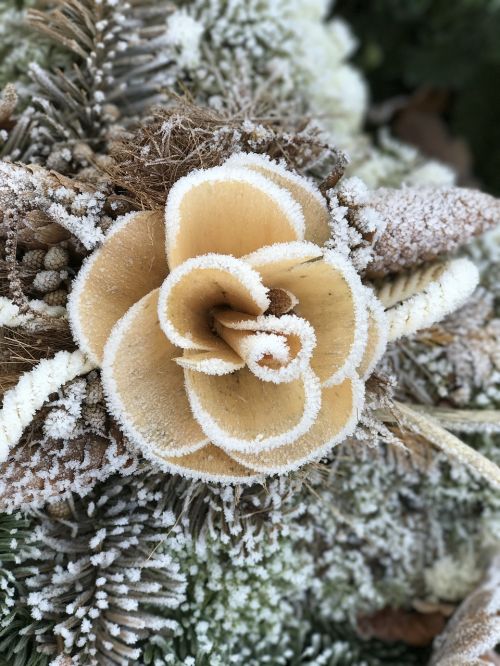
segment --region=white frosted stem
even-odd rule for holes
[[[72,352],[60,351],[53,358],[41,360],[36,367],[21,376],[16,386],[5,393],[3,401],[3,406],[0,412],[0,462],[4,461],[7,457],[9,450],[19,442],[25,428],[30,424],[36,413],[53,393],[66,383],[78,376],[89,372],[95,367],[80,351]]]
[[[18,306],[9,299],[5,297],[0,297],[0,327],[4,326],[11,328],[23,326],[36,320],[37,316],[41,315],[49,317],[63,317],[66,313],[66,309],[61,306],[50,306],[43,302],[38,300],[30,301],[30,310],[26,313],[21,313]]]
[[[477,451],[446,430],[433,418],[418,412],[406,404],[395,402],[394,405],[396,413],[400,417],[402,422],[428,440],[432,445],[445,453],[450,460],[454,460],[477,472],[486,480],[495,487],[500,487],[500,467]]]

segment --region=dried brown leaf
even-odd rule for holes
[[[493,559],[482,584],[466,598],[450,621],[444,633],[436,641],[432,658],[429,666],[479,666],[483,664],[494,663],[497,657],[494,653],[494,649],[500,642],[500,554]]]

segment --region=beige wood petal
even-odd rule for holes
[[[254,452],[290,443],[306,432],[312,425],[321,406],[321,392],[318,380],[309,369],[300,378],[291,382],[276,384],[263,381],[255,376],[247,367],[234,373],[217,377],[185,369],[186,387],[193,414],[208,438],[216,445],[227,450]]]
[[[301,208],[289,193],[261,175],[245,169],[231,169],[224,166],[192,173],[176,182],[169,194],[165,211],[167,256],[170,269],[174,269],[187,259],[213,252],[240,257],[263,246],[279,242],[302,240],[304,233],[304,219]]]
[[[304,178],[288,170],[284,166],[273,161],[266,155],[251,153],[240,153],[231,157],[225,164],[231,166],[242,167],[257,171],[273,181],[279,186],[289,191],[295,200],[301,205],[305,220],[305,240],[314,242],[315,244],[322,245],[330,238],[331,234],[329,223],[330,217],[326,201],[317,188]]]
[[[216,446],[209,444],[194,452],[180,457],[160,457],[155,460],[172,473],[177,473],[192,478],[200,479],[207,482],[234,483],[250,483],[263,481],[263,475],[257,473],[253,470],[240,464]]]
[[[362,379],[366,379],[370,376],[378,362],[384,353],[387,345],[387,332],[388,328],[386,315],[382,305],[371,291],[367,287],[368,322],[367,341],[362,360],[356,370],[358,374]]]
[[[96,364],[101,365],[104,346],[115,323],[127,312],[130,307],[153,289],[160,286],[168,273],[164,246],[165,238],[163,217],[161,212],[142,212],[131,214],[115,225],[104,241],[102,246],[93,253],[83,266],[74,282],[68,305],[69,316],[73,334],[81,349],[89,355]]]
[[[322,382],[338,383],[352,373],[362,358],[367,335],[367,308],[364,288],[358,275],[350,263],[338,252],[326,251],[323,255],[319,248],[310,243],[294,243],[263,249],[245,257],[246,261],[259,272],[265,285],[288,290],[299,300],[293,311],[313,326],[317,342],[310,365]]]
[[[243,257],[243,260],[258,272],[261,276],[262,280],[267,287],[272,289],[277,287],[276,283],[283,274],[306,262],[320,259],[323,255],[321,248],[311,242],[293,242],[277,244],[260,248],[254,252]]]
[[[281,473],[293,470],[310,461],[317,460],[329,453],[332,447],[351,435],[356,425],[363,406],[363,383],[358,379],[354,377],[345,380],[340,384],[323,389],[321,409],[314,424],[307,433],[289,445],[279,447],[272,450],[252,454],[233,451],[228,451],[229,455],[242,464],[262,473]]]
[[[227,347],[212,331],[210,311],[216,306],[228,306],[239,311],[254,315],[262,314],[269,305],[266,287],[262,283],[259,274],[245,262],[226,255],[211,254],[187,260],[184,264],[173,271],[162,286],[159,301],[159,317],[162,328],[172,343],[186,349],[217,350],[220,346]]]
[[[207,444],[208,440],[193,417],[185,391],[183,369],[173,360],[181,351],[171,344],[160,328],[157,315],[158,288],[133,306],[115,326],[105,347],[102,375],[109,409],[133,444],[150,457],[183,455],[194,451]]]

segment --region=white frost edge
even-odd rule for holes
[[[359,276],[353,266],[345,256],[335,250],[326,250],[323,257],[327,263],[341,273],[352,293],[354,312],[354,339],[349,353],[342,366],[324,382],[324,386],[329,387],[340,383],[345,379],[354,374],[363,357],[367,342],[368,332],[367,294]]]
[[[79,351],[74,352],[60,351],[52,359],[43,359],[30,371],[23,374],[15,387],[6,392],[3,399],[3,405],[0,414],[0,463],[7,459],[9,450],[18,443],[22,436],[24,430],[32,421],[36,413],[48,399],[50,395],[56,391],[62,386],[79,375],[86,374],[95,368],[95,364],[90,361]]]
[[[180,179],[174,184],[169,193],[165,208],[166,251],[169,267],[172,267],[170,249],[175,246],[181,227],[181,219],[180,210],[183,199],[192,189],[206,182],[239,182],[246,183],[260,190],[270,198],[281,210],[300,240],[304,238],[305,230],[305,221],[301,206],[294,199],[287,190],[280,187],[262,175],[248,169],[222,166],[209,169],[198,169]]]
[[[178,474],[185,478],[193,480],[198,480],[207,483],[217,483],[223,485],[251,485],[257,483],[265,484],[266,475],[261,473],[242,477],[227,475],[214,475],[204,472],[197,471],[190,468],[166,461],[160,457],[150,457],[145,453],[146,458],[155,464],[161,469],[166,472],[174,474]],[[247,465],[243,466],[250,471],[254,471]],[[235,460],[234,456],[229,456]]]
[[[321,257],[323,255],[323,251],[320,247],[309,241],[292,241],[290,242],[277,243],[265,246],[253,252],[242,257],[241,260],[256,268],[274,264],[281,261],[292,260],[301,260],[305,261]]]
[[[285,314],[279,317],[272,315],[262,315],[253,319],[243,319],[239,321],[228,321],[222,325],[228,328],[238,330],[248,330],[266,334],[270,333],[284,336],[289,335],[295,335],[300,338],[301,348],[296,357],[285,366],[277,370],[264,367],[258,364],[259,358],[259,348],[255,346],[258,342],[249,340],[249,345],[254,345],[249,351],[250,356],[247,360],[248,367],[254,374],[264,381],[270,381],[275,383],[290,382],[298,378],[308,367],[316,344],[316,337],[314,329],[308,321],[296,315]]]
[[[268,289],[263,285],[259,274],[243,261],[229,255],[211,253],[192,258],[185,261],[171,272],[165,280],[160,289],[158,304],[158,314],[161,328],[171,343],[184,349],[194,349],[210,351],[207,346],[196,342],[190,337],[180,332],[167,317],[167,304],[173,288],[191,272],[197,270],[217,269],[229,273],[240,282],[251,295],[258,307],[264,312],[269,306]]]
[[[143,307],[143,302],[151,296],[152,291],[132,306],[120,320],[114,326],[104,348],[104,353],[101,374],[102,382],[108,408],[110,412],[118,423],[121,429],[135,447],[150,460],[158,460],[158,455],[155,451],[155,444],[147,440],[144,436],[133,424],[121,399],[113,373],[113,366],[118,350],[131,323]],[[178,451],[169,452],[169,457],[179,457],[196,451],[210,442],[207,438]],[[183,388],[182,383],[179,388]]]
[[[212,443],[226,451],[238,451],[246,453],[257,453],[261,451],[273,449],[283,445],[290,444],[308,431],[314,422],[321,407],[321,386],[319,380],[309,367],[302,375],[305,392],[305,402],[303,414],[299,422],[289,430],[281,434],[261,439],[247,440],[232,436],[219,425],[208,411],[204,409],[191,383],[189,372],[185,372],[185,381],[187,394],[195,420]]]
[[[364,405],[365,387],[364,383],[355,375],[345,378],[351,380],[353,384],[353,410],[343,429],[333,438],[303,458],[296,460],[290,465],[275,467],[267,467],[254,464],[250,465],[247,461],[239,458],[237,452],[232,451],[227,453],[238,462],[258,472],[268,475],[272,475],[289,473],[297,470],[306,464],[318,461],[325,457],[336,446],[353,434],[358,423]],[[294,448],[292,443],[289,448]]]
[[[79,271],[72,284],[72,289],[67,302],[67,308],[70,326],[73,336],[81,349],[93,360],[96,365],[100,365],[101,361],[94,352],[87,336],[84,332],[84,328],[80,319],[79,302],[89,275],[101,251],[108,240],[121,231],[132,222],[139,213],[133,212],[124,216],[114,224],[105,237],[101,246],[85,259]]]
[[[461,306],[473,293],[479,282],[479,272],[476,266],[469,260],[465,258],[452,259],[446,264],[442,273],[419,293],[386,311],[388,326],[388,340],[393,341],[401,337],[407,336],[436,323]]]
[[[224,359],[215,357],[206,359],[198,359],[183,356],[173,359],[178,365],[186,369],[199,372],[210,375],[217,376],[222,376],[243,369],[246,363],[242,360],[239,364],[224,360]]]
[[[284,164],[275,161],[267,155],[263,154],[239,152],[231,156],[222,166],[247,168],[260,167],[273,172],[294,184],[304,189],[309,195],[313,197],[320,206],[328,213],[328,207],[324,198],[314,184],[309,180],[292,171],[288,170]]]
[[[362,377],[363,380],[367,380],[370,376],[385,352],[388,340],[388,323],[385,309],[370,287],[365,287],[367,295],[367,300],[368,310],[375,320],[378,330],[378,340],[373,355],[372,359]]]

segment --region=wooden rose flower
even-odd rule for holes
[[[132,443],[146,455],[173,471],[199,478],[230,482],[252,480],[266,474],[285,472],[323,455],[353,431],[363,405],[364,381],[385,348],[384,310],[343,255],[321,248],[330,235],[328,208],[311,183],[262,157],[238,155],[219,168],[197,171],[179,180],[169,193],[165,211],[134,213],[119,223],[85,264],[75,282],[69,309],[74,334],[82,350],[101,368],[109,408]]]

